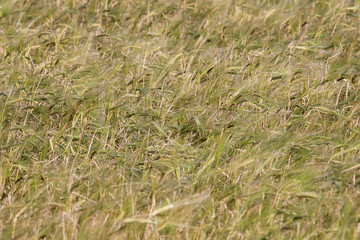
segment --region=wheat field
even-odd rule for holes
[[[296,239],[360,239],[360,125],[360,0],[59,0],[0,0],[0,239]]]

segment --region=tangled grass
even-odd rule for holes
[[[147,0],[2,0],[0,6],[0,239],[360,239],[359,153],[360,147],[360,0],[308,0]]]

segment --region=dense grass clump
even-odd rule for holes
[[[360,2],[356,0],[186,0],[182,1],[154,0],[1,0],[0,5],[0,239],[360,239],[360,233],[360,22]]]

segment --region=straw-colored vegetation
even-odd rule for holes
[[[0,0],[0,235],[2,239],[360,239],[360,133],[360,0],[328,0],[150,0]]]

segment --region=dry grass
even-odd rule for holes
[[[2,0],[0,6],[0,239],[360,239],[359,189],[360,111],[360,1],[328,0],[252,0],[125,1],[72,0]]]

